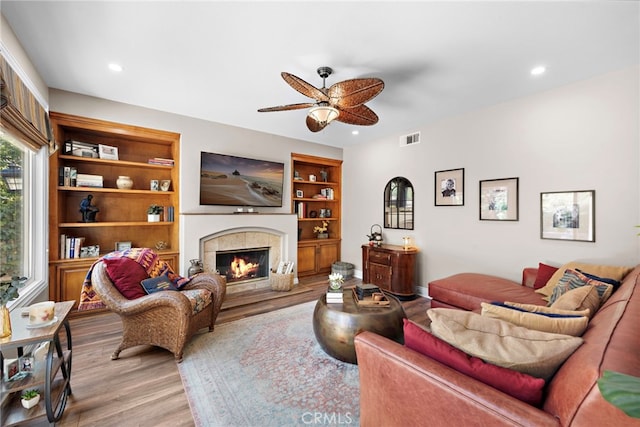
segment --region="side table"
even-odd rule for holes
[[[44,342],[49,342],[49,348],[45,360],[44,372],[35,372],[21,379],[10,381],[2,381],[0,405],[2,405],[1,425],[6,426],[22,424],[32,420],[46,416],[50,424],[60,420],[64,411],[68,396],[72,394],[70,388],[72,341],[68,317],[75,301],[67,301],[55,303],[55,314],[57,322],[49,326],[34,328],[29,327],[29,316],[21,316],[20,310],[15,310],[11,313],[12,335],[0,340],[0,363],[4,363],[4,351],[15,349],[19,357],[23,356],[24,348],[28,346],[35,346]],[[36,406],[28,410],[21,407],[20,396],[24,389],[40,388],[42,399]],[[61,339],[63,327],[65,332]]]

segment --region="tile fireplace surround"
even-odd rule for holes
[[[269,256],[271,268],[275,267],[279,261],[291,260],[297,264],[297,217],[293,214],[220,214],[189,213],[180,215],[181,227],[181,245],[180,264],[185,275],[191,259],[202,259],[205,272],[216,272],[215,251],[245,249],[264,247],[270,247]],[[254,281],[233,283],[228,286],[227,293],[234,293],[242,291],[265,288],[271,286],[268,279]]]

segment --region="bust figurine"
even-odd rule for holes
[[[86,198],[81,201],[80,206],[80,211],[82,214],[82,222],[96,222],[95,216],[99,210],[96,206],[92,205],[93,196],[89,194]]]

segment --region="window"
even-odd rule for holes
[[[10,308],[28,305],[46,288],[47,262],[46,256],[47,240],[46,190],[47,186],[47,162],[48,152],[46,147],[36,153],[14,133],[4,128],[0,130],[0,170],[2,177],[0,184],[0,276],[26,276],[28,280],[20,291],[20,298],[9,303]]]

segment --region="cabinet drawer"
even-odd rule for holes
[[[380,264],[386,265],[390,265],[391,263],[391,254],[382,252],[371,251],[369,254],[369,258],[370,262]]]

